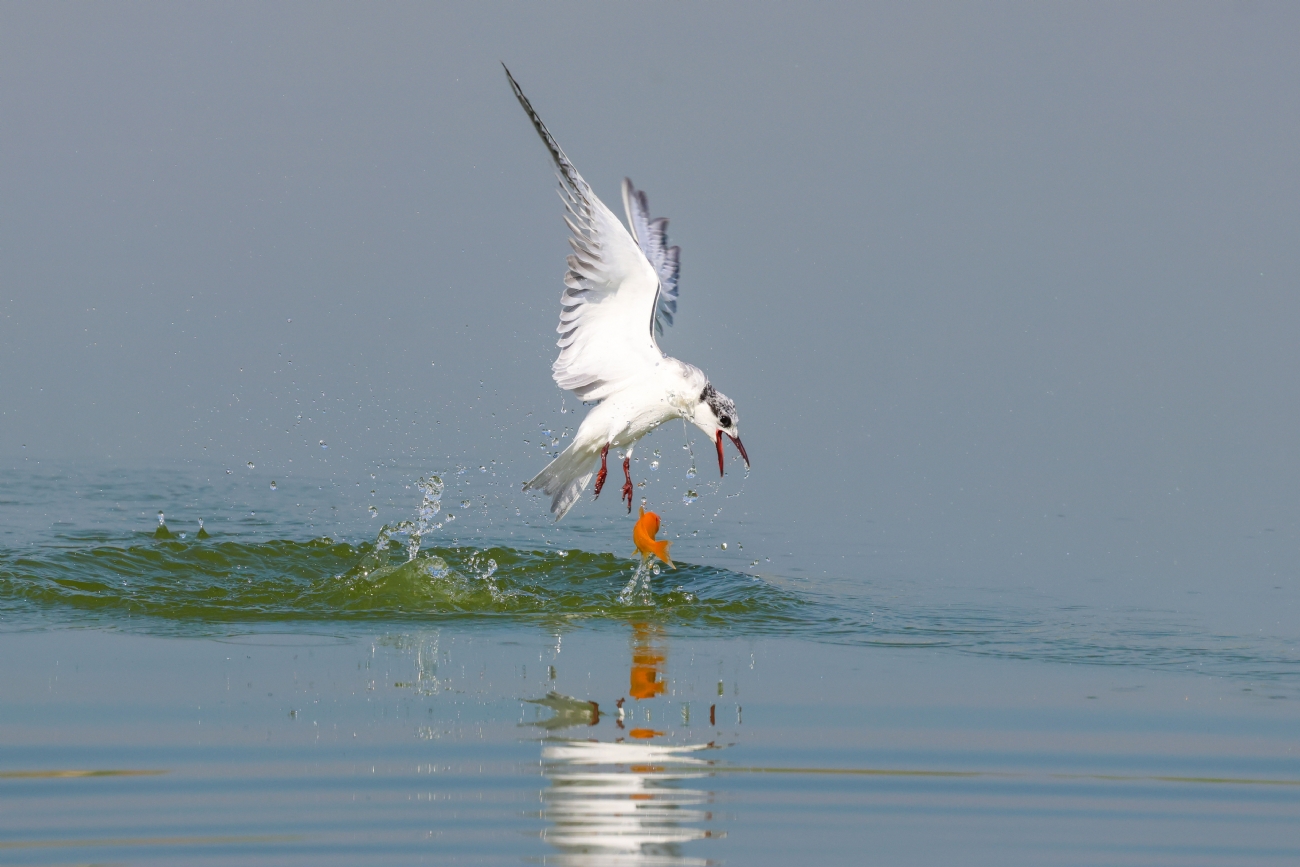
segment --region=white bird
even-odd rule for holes
[[[598,498],[605,481],[609,448],[622,450],[625,483],[621,493],[630,513],[633,493],[629,462],[636,442],[663,422],[681,417],[693,423],[715,442],[720,473],[724,473],[723,433],[731,439],[748,468],[749,460],[738,434],[738,417],[734,402],[716,390],[701,369],[664,354],[655,340],[676,312],[679,247],[667,247],[666,218],[650,219],[647,197],[624,178],[622,192],[630,233],[600,200],[564,154],[507,69],[510,86],[555,161],[573,252],[568,258],[558,331],[560,352],[552,367],[554,381],[584,401],[599,401],[580,424],[572,443],[533,479],[523,485],[525,490],[541,490],[552,497],[551,510],[557,521],[571,509],[591,479],[598,456],[600,463],[593,494]]]

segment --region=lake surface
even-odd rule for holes
[[[0,45],[0,796],[0,865],[175,864],[1255,865],[1300,863],[1300,264],[1297,4],[496,3],[470,4],[5,4]],[[504,76],[503,61],[591,188],[616,213],[629,176],[681,250],[680,306],[659,344],[735,400],[752,474],[733,450],[719,480],[712,442],[670,423],[638,442],[629,471],[680,568],[637,573],[629,518],[610,491],[553,525],[542,500],[519,489],[574,437],[586,409],[551,378],[568,236],[549,158]]]
[[[1300,858],[1300,668],[1286,632],[1254,635],[1207,630],[1191,614],[1150,607],[1111,609],[989,586],[933,589],[854,567],[828,568],[853,546],[790,551],[790,568],[734,550],[762,548],[763,531],[719,511],[707,532],[733,544],[710,555],[701,542],[676,570],[638,576],[619,520],[558,528],[503,506],[476,507],[467,489],[502,493],[488,473],[394,474],[390,491],[330,492],[328,482],[250,480],[253,469],[199,479],[161,471],[112,472],[16,465],[5,474],[0,572],[0,802],[0,864],[143,863],[355,864],[428,863],[615,865],[780,864],[1290,864]],[[381,502],[389,522],[369,517],[365,502]]]

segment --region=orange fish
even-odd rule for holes
[[[676,568],[669,555],[669,547],[672,543],[668,540],[656,541],[655,536],[660,528],[660,521],[658,515],[653,512],[647,512],[642,505],[640,512],[640,516],[633,529],[633,540],[637,550],[643,560],[655,556],[671,568]]]

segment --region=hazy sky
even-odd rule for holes
[[[616,211],[620,178],[632,176],[683,249],[680,315],[661,345],[702,367],[739,406],[743,438],[755,463],[742,500],[756,522],[807,537],[862,540],[863,568],[937,574],[1110,576],[1108,582],[1225,583],[1242,574],[1294,582],[1300,560],[1297,326],[1300,322],[1300,12],[1292,4],[711,4],[609,4],[6,4],[0,27],[0,459],[208,469],[251,460],[351,477],[395,456],[415,465],[494,460],[517,482],[541,467],[537,424],[560,425],[560,394],[549,379],[566,237],[547,156],[509,91],[499,64],[506,62],[579,170]],[[646,442],[680,473],[682,434],[671,429]]]

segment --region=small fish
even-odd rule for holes
[[[641,506],[639,518],[633,529],[633,540],[639,554],[644,561],[652,556],[657,557],[669,567],[675,569],[669,554],[670,540],[655,541],[655,536],[660,528],[660,520],[656,513],[647,511]]]

